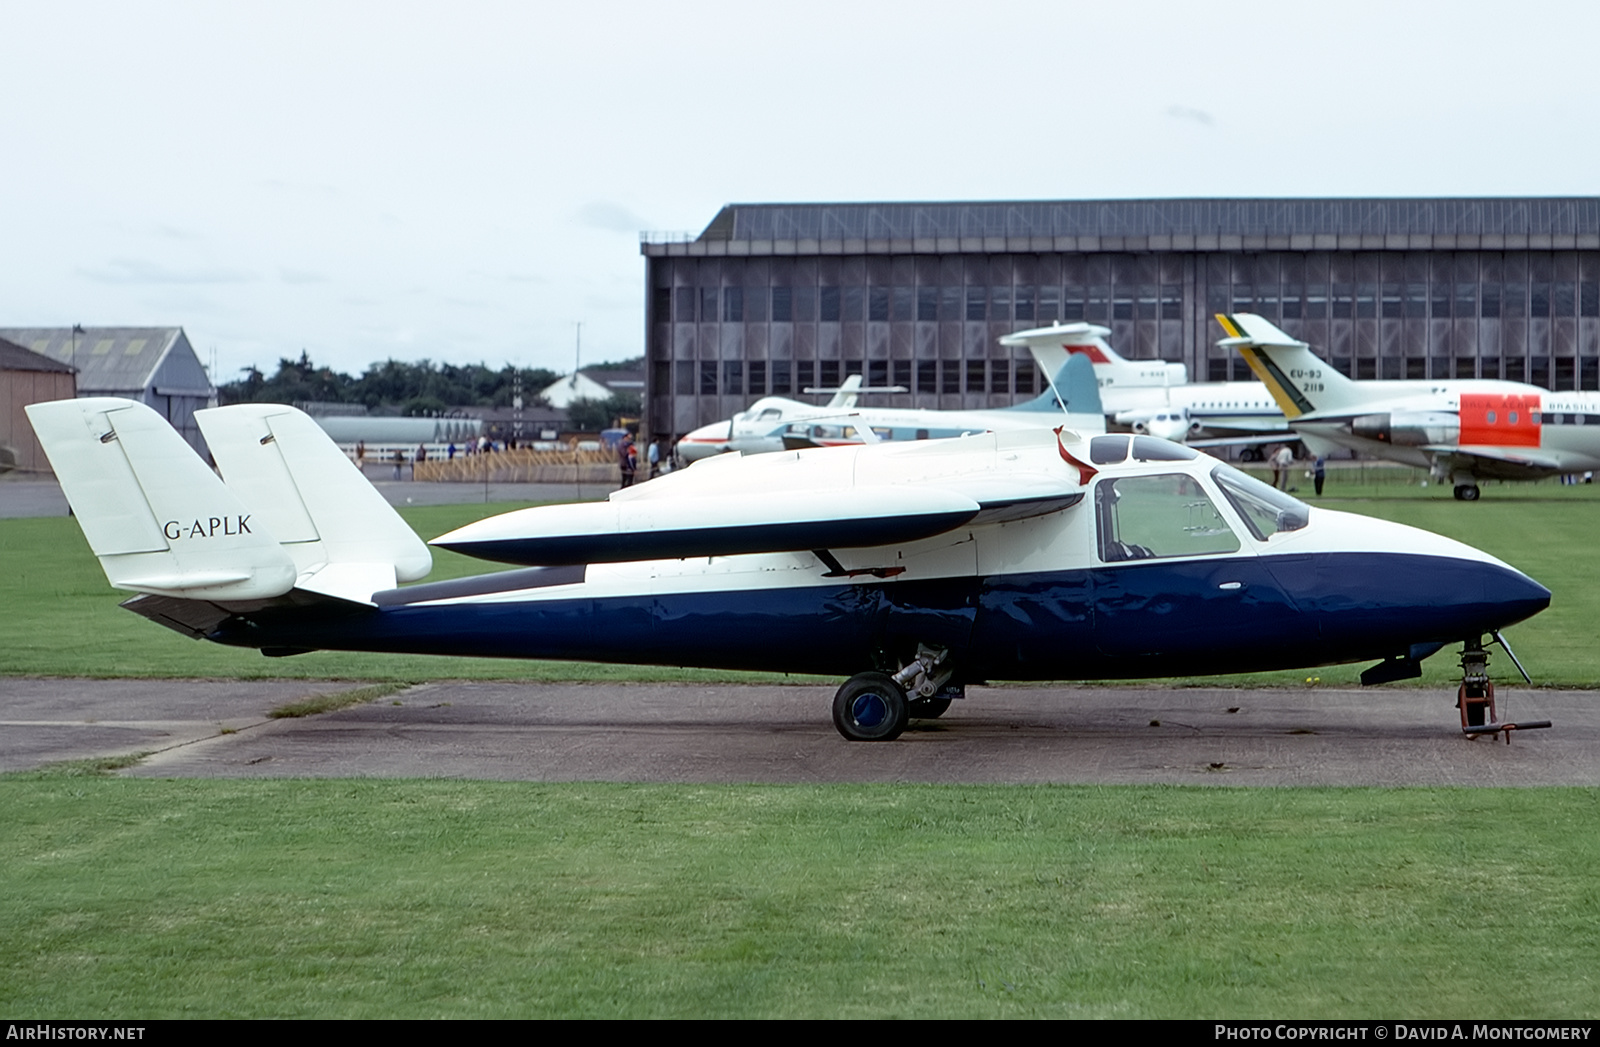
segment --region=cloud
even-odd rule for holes
[[[252,282],[257,277],[248,271],[217,266],[201,266],[186,268],[177,268],[141,259],[116,258],[97,268],[78,268],[79,274],[92,281],[111,284],[178,284],[183,285]]]
[[[609,201],[591,201],[580,208],[579,217],[584,226],[601,230],[634,234],[649,228],[649,223],[620,204]]]
[[[303,270],[284,267],[279,268],[279,278],[285,283],[295,285],[309,284],[327,282],[327,277],[319,273]]]
[[[1208,127],[1214,125],[1214,120],[1211,114],[1203,110],[1176,104],[1167,107],[1166,115],[1174,119],[1194,122]]]

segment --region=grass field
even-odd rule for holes
[[[5,899],[0,914],[0,1012],[33,1017],[1228,1017],[1594,1017],[1600,1006],[1600,887],[1596,887],[1600,794],[1592,790],[1312,789],[564,786],[446,781],[181,781],[0,778]]]
[[[0,1012],[57,1018],[260,1017],[1596,1017],[1600,790],[551,785],[446,781],[166,781],[96,777],[88,763],[0,777]],[[0,520],[0,675],[285,676],[328,678],[744,679],[732,673],[321,653],[285,660],[190,641],[120,609],[72,520]],[[1393,472],[1342,485],[1325,504],[1421,525],[1493,551],[1553,589],[1553,608],[1511,634],[1540,683],[1594,686],[1600,679],[1591,651],[1600,614],[1596,488],[1486,487],[1486,501],[1461,506],[1439,489],[1393,483]],[[417,530],[430,536],[503,505],[407,510]],[[435,578],[481,571],[483,564],[440,552]],[[1453,658],[1437,656],[1425,682],[1442,686],[1453,677]],[[1355,667],[1318,672],[1323,685],[1355,679]],[[1306,674],[1265,674],[1233,683],[1283,683]]]
[[[781,681],[792,677],[669,668],[322,652],[267,660],[257,652],[192,641],[117,607],[126,596],[108,587],[75,522],[69,519],[0,520],[0,625],[8,642],[0,646],[0,675],[43,675],[356,679],[403,681],[445,679]],[[1507,635],[1539,685],[1600,687],[1600,659],[1594,658],[1595,622],[1600,621],[1600,486],[1487,485],[1483,502],[1455,503],[1447,490],[1401,482],[1412,470],[1354,470],[1316,504],[1393,519],[1445,534],[1491,552],[1543,582],[1555,594],[1551,609]],[[411,508],[402,513],[419,533],[429,536],[515,506],[491,504]],[[1355,684],[1363,665],[1206,680],[1207,684],[1304,685],[1311,676],[1322,686]],[[493,566],[444,551],[435,551],[434,580],[481,572]],[[1459,676],[1453,658],[1443,652],[1426,662],[1423,686],[1441,686]],[[1514,670],[1498,656],[1493,667],[1502,676]]]

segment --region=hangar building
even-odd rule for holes
[[[1354,378],[1503,377],[1559,390],[1600,389],[1600,197],[1509,199],[1232,199],[727,205],[697,237],[644,234],[651,435],[673,436],[740,411],[759,396],[837,385],[844,375],[864,371],[869,385],[903,385],[912,391],[880,403],[945,409],[1005,406],[1042,388],[1031,361],[996,343],[1003,334],[1056,321],[1088,320],[1111,328],[1111,344],[1126,356],[1185,362],[1194,381],[1249,377],[1243,361],[1217,348],[1216,312],[1253,311],[1272,319]]]
[[[207,452],[193,413],[214,403],[216,391],[182,328],[81,327],[73,328],[0,328],[0,337],[76,369],[78,396],[116,396],[139,401],[156,410],[203,456]]]

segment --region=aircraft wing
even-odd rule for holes
[[[1252,446],[1291,441],[1298,438],[1295,433],[1285,427],[1277,430],[1250,435],[1194,439],[1184,441],[1188,446],[1199,449],[1226,446]]]
[[[969,522],[981,509],[979,503],[959,493],[935,489],[900,489],[884,487],[838,491],[801,491],[742,496],[617,501],[536,507],[477,522],[433,540],[433,545],[485,559],[527,565],[557,565],[742,554],[836,547],[867,547],[923,539]]]
[[[1463,472],[1469,472],[1484,479],[1527,480],[1554,475],[1563,471],[1559,463],[1551,457],[1503,448],[1469,445],[1440,444],[1423,446],[1423,450]]]
[[[630,499],[536,507],[473,523],[435,539],[431,544],[475,557],[513,564],[549,566],[894,545],[916,541],[962,527],[1006,522],[1059,511],[1078,503],[1083,493],[1076,483],[1048,473],[1021,472],[1009,475],[950,477],[931,484],[883,484],[837,488]]]

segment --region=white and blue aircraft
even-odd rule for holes
[[[835,727],[849,740],[891,740],[916,716],[939,716],[970,682],[1204,675],[1376,660],[1364,678],[1374,682],[1417,676],[1421,659],[1456,641],[1481,668],[1484,638],[1547,607],[1549,591],[1489,554],[1417,529],[1308,506],[1189,448],[1139,434],[1083,436],[1065,428],[982,433],[962,438],[715,458],[592,503],[529,507],[438,536],[432,544],[516,567],[470,578],[416,585],[431,569],[431,552],[308,417],[288,406],[240,405],[196,412],[223,480],[152,410],[129,400],[87,397],[26,408],[90,544],[113,586],[138,593],[123,606],[186,635],[283,656],[321,648],[755,669],[848,676],[832,702]],[[1470,728],[1496,731],[1491,707]]]
[[[706,425],[683,436],[676,447],[679,456],[690,462],[732,451],[748,454],[891,441],[942,439],[984,432],[1045,428],[1064,424],[1079,432],[1104,433],[1105,427],[1093,366],[1086,360],[1062,359],[1050,373],[1056,375],[1051,389],[1036,398],[1005,408],[970,410],[945,410],[856,406],[856,396],[874,392],[900,392],[904,389],[871,389],[860,386],[860,375],[849,376],[830,405],[819,407],[780,397],[764,397],[730,419]]]

